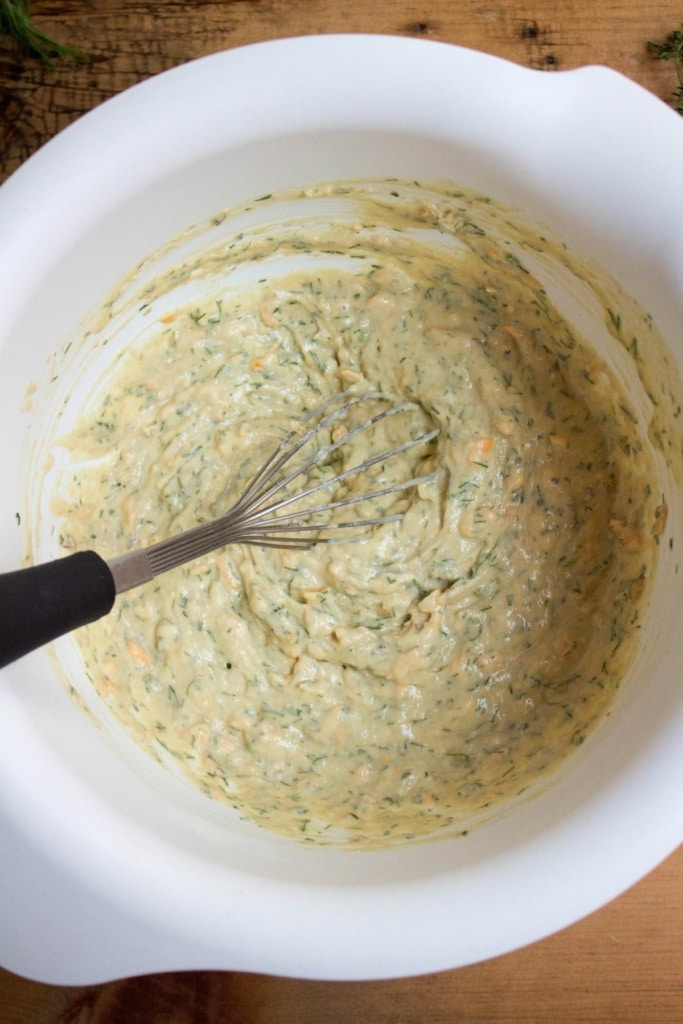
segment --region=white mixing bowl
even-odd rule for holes
[[[0,960],[6,968],[50,982],[83,984],[135,973],[192,968],[256,971],[325,979],[369,979],[448,969],[509,951],[568,925],[622,892],[674,850],[683,837],[683,574],[676,571],[683,543],[681,483],[673,464],[666,483],[671,514],[639,657],[608,718],[542,793],[461,838],[373,852],[307,848],[239,822],[94,724],[69,695],[45,650],[3,669],[0,680]],[[208,57],[159,76],[109,101],[55,138],[0,188],[0,475],[0,572],[17,568],[24,553],[23,509],[41,411],[22,412],[28,383],[49,377],[52,357],[137,260],[188,226],[231,204],[281,188],[332,179],[383,176],[452,180],[519,207],[578,254],[597,260],[653,316],[679,367],[683,362],[683,123],[664,104],[610,70],[588,68],[550,76],[446,45],[372,36],[330,36],[267,43]]]

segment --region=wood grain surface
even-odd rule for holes
[[[231,973],[169,974],[80,988],[41,985],[0,970],[0,1024],[421,1024],[683,1024],[683,848],[648,877],[611,904],[565,931],[515,953],[466,968],[424,977],[372,983],[317,983]],[[32,7],[36,23],[50,36],[80,48],[89,60],[46,67],[6,37],[0,37],[0,182],[58,131],[107,98],[153,74],[211,52],[268,39],[313,33],[368,32],[427,37],[483,50],[550,73],[593,62],[619,70],[666,100],[675,86],[672,68],[648,55],[646,40],[659,40],[683,22],[683,0],[422,0],[167,0],[36,0]]]

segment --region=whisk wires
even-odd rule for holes
[[[316,517],[363,502],[372,501],[434,481],[435,471],[344,497],[288,511],[291,506],[340,484],[420,445],[425,445],[438,435],[438,428],[422,431],[418,435],[292,493],[286,491],[295,481],[308,479],[318,467],[326,464],[337,451],[388,418],[420,408],[417,402],[406,401],[386,408],[355,425],[347,427],[343,422],[354,407],[369,400],[390,402],[389,397],[379,392],[368,392],[358,395],[345,392],[332,397],[306,415],[302,428],[290,430],[254,475],[232,506],[220,517],[139,551],[135,551],[109,562],[118,593],[225,545],[236,543],[288,549],[306,549],[315,544],[358,539],[362,537],[339,537],[340,532],[399,521],[403,513],[383,514],[361,518],[319,522]],[[296,456],[336,423],[341,424],[336,437],[293,466]]]

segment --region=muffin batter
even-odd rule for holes
[[[269,829],[310,841],[377,845],[468,826],[478,813],[518,795],[561,762],[605,714],[633,653],[646,581],[652,568],[661,513],[635,415],[603,361],[569,328],[518,256],[503,248],[444,194],[429,205],[395,184],[367,203],[365,218],[328,226],[282,225],[207,251],[201,261],[175,267],[149,289],[145,337],[122,350],[113,371],[98,385],[65,441],[69,460],[60,485],[61,541],[65,550],[93,547],[106,557],[154,542],[224,512],[277,441],[311,408],[338,391],[381,392],[396,403],[412,398],[420,407],[366,433],[347,456],[348,464],[427,428],[439,427],[438,438],[344,485],[361,492],[436,470],[433,482],[376,501],[356,514],[404,513],[402,521],[365,530],[360,543],[319,545],[300,553],[234,545],[120,597],[111,615],[77,634],[87,671],[103,701],[148,750],[175,766],[198,787]],[[202,281],[201,299],[169,305],[168,294],[191,281]],[[237,288],[229,276],[249,261],[264,275]],[[273,254],[293,259],[294,269],[269,274]]]

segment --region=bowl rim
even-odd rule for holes
[[[13,666],[7,673],[6,693],[0,695],[0,717],[11,725],[14,740],[32,751],[51,783],[37,800],[32,778],[21,774],[7,749],[0,753],[6,835],[16,829],[38,848],[44,847],[46,821],[53,829],[47,858],[82,880],[86,892],[106,890],[113,902],[188,942],[185,961],[159,965],[165,969],[198,967],[254,970],[320,979],[374,979],[446,969],[494,956],[549,935],[609,901],[648,872],[677,847],[683,836],[683,809],[670,800],[683,778],[683,759],[678,758],[679,774],[661,783],[661,775],[683,725],[683,707],[671,718],[649,762],[635,760],[614,792],[595,794],[586,835],[604,851],[622,852],[586,877],[597,848],[561,851],[577,821],[548,821],[546,834],[533,846],[537,860],[530,864],[524,844],[509,853],[519,892],[508,894],[507,908],[488,902],[476,927],[477,904],[461,884],[448,893],[459,911],[444,923],[444,875],[428,877],[410,887],[378,883],[351,890],[329,885],[315,889],[319,905],[315,928],[310,922],[310,887],[249,880],[237,871],[230,879],[232,925],[240,934],[229,946],[215,918],[211,937],[195,925],[179,933],[176,905],[167,892],[195,866],[181,851],[168,852],[94,798],[83,781],[58,764],[36,738],[18,695],[24,669]],[[199,58],[130,88],[86,114],[36,153],[0,187],[0,268],[10,320],[66,246],[76,244],[102,200],[104,163],[112,192],[107,201],[111,209],[167,169],[169,159],[184,161],[159,113],[174,104],[179,125],[192,123],[189,96],[200,97],[210,83],[236,86],[246,76],[253,84],[277,68],[259,102],[274,103],[277,91],[306,101],[299,118],[320,127],[331,113],[320,97],[334,90],[335,125],[345,125],[339,74],[350,62],[359,67],[371,56],[386,77],[390,65],[393,94],[385,82],[378,103],[353,112],[366,131],[390,116],[398,131],[408,115],[395,100],[408,61],[426,76],[418,91],[421,104],[443,87],[485,82],[483,103],[503,85],[525,97],[539,97],[541,80],[546,104],[568,117],[590,99],[592,121],[598,127],[627,105],[633,123],[658,156],[664,149],[660,134],[670,131],[683,165],[683,126],[665,104],[615,71],[594,66],[548,75],[484,53],[433,41],[364,33],[275,39]],[[1,952],[9,968],[58,981],[76,976],[58,928],[39,951],[15,953],[8,937]],[[78,966],[80,981],[134,972],[126,958],[102,965],[94,950],[91,964]],[[240,137],[247,141],[260,126],[255,95],[250,94],[239,120]],[[139,154],[124,154],[117,148],[124,123],[125,135],[150,129]],[[211,917],[204,877],[187,884],[184,905],[192,898]],[[471,866],[467,881],[479,898],[490,880],[483,864]],[[353,95],[380,82],[372,67],[365,67]],[[304,95],[306,80],[300,69],[315,65],[319,87]],[[24,281],[16,268],[38,251],[32,275]],[[424,132],[449,130],[443,113],[434,113],[434,125],[421,126]],[[261,915],[275,903],[280,912],[264,934]],[[68,170],[79,165],[79,195],[75,198]],[[563,892],[557,893],[551,869],[563,872]],[[115,831],[124,847],[113,853],[108,837]],[[414,99],[409,115],[415,130],[419,103]],[[634,828],[632,808],[642,810],[640,825]],[[199,154],[211,151],[210,139],[201,141]],[[29,662],[44,672],[41,653]],[[663,192],[671,190],[673,179],[667,170]],[[614,807],[624,809],[624,821],[614,820]],[[677,239],[671,234],[665,244],[676,252]],[[52,207],[45,209],[44,196],[52,195]],[[676,164],[668,139],[667,159]],[[463,920],[471,933],[463,940]],[[410,99],[404,82],[400,94]],[[536,892],[533,910],[527,901]]]

